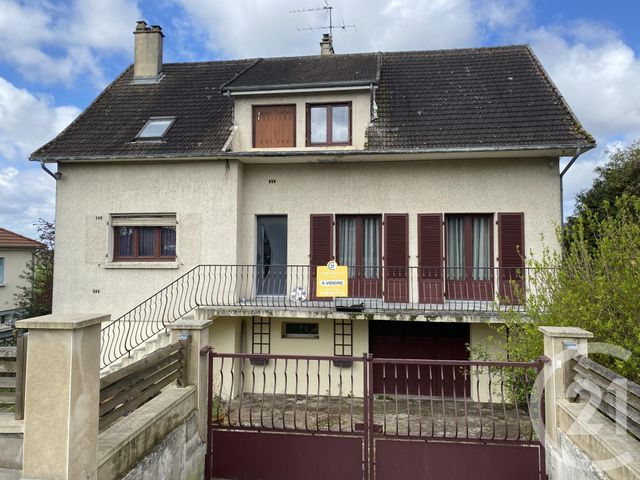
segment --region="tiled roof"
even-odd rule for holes
[[[7,247],[17,248],[15,247],[31,248],[33,249],[41,247],[43,245],[41,243],[24,236],[18,234],[8,230],[0,227],[0,248]]]
[[[450,50],[318,56],[170,64],[163,65],[164,78],[155,85],[132,85],[132,67],[128,68],[59,136],[32,154],[32,159],[53,161],[68,159],[203,156],[220,155],[232,127],[232,98],[224,94],[226,89],[271,89],[286,86],[338,85],[348,83],[378,83],[376,97],[378,117],[367,131],[367,149],[376,151],[395,150],[408,151],[525,148],[573,148],[593,146],[594,141],[574,116],[528,46]],[[135,137],[149,117],[175,116],[175,121],[161,141],[136,141]]]
[[[368,149],[383,150],[390,148],[413,149],[447,149],[493,147],[585,147],[593,144],[594,140],[581,126],[549,79],[533,53],[527,46],[432,51],[386,53],[382,54],[381,77],[377,93],[378,119],[368,133]]]
[[[282,88],[293,88],[304,86],[369,84],[377,81],[379,55],[374,53],[359,54],[323,55],[300,57],[287,57],[260,59],[239,77],[226,84],[223,89],[228,91],[273,89]]]

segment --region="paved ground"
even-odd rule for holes
[[[449,438],[529,440],[533,434],[528,413],[512,404],[489,404],[460,399],[396,398],[378,396],[373,402],[375,430],[388,435],[402,435]],[[237,398],[229,404],[214,405],[214,415],[222,425],[264,428],[307,430],[326,432],[351,432],[361,430],[364,419],[362,398],[348,397],[310,397],[289,395],[245,394],[243,398]]]

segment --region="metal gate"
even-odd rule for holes
[[[385,358],[233,354],[209,352],[209,421],[205,478],[281,480],[293,479],[372,480],[435,479],[439,480],[484,479],[546,479],[544,450],[536,435],[538,425],[531,418],[543,418],[542,393],[537,386],[536,378],[543,363],[389,359]],[[374,375],[382,377],[382,393],[372,391]],[[453,384],[453,389],[442,387]]]

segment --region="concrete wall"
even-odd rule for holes
[[[24,280],[19,278],[27,269],[28,264],[32,259],[33,251],[26,249],[0,249],[0,258],[4,258],[4,280],[0,282],[0,315],[16,308],[14,295],[18,292],[18,287],[24,284]]]
[[[250,243],[241,250],[240,263],[255,263],[256,214],[286,214],[288,218],[288,264],[308,264],[310,213],[364,214],[409,213],[409,243],[410,265],[417,265],[417,213],[476,213],[525,212],[525,250],[540,253],[542,248],[541,234],[551,246],[555,245],[555,225],[560,224],[560,203],[557,159],[532,159],[452,160],[414,162],[305,164],[285,165],[245,165],[241,232],[240,236]],[[498,246],[497,228],[494,223],[494,265],[497,266]]]
[[[196,265],[204,263],[218,264],[235,263],[236,251],[237,196],[239,168],[233,161],[226,169],[225,161],[203,163],[128,165],[60,165],[63,177],[57,184],[57,231],[55,261],[53,311],[57,313],[72,312],[110,312],[115,319]],[[119,213],[175,213],[177,220],[177,262],[111,262],[112,246],[112,229],[109,224],[110,215]]]
[[[260,165],[218,161],[159,164],[128,164],[60,165],[63,177],[57,184],[57,238],[53,312],[110,312],[114,319],[198,264],[254,264],[256,260],[255,230],[257,214],[282,214],[288,217],[288,264],[307,264],[309,252],[309,218],[312,213],[360,214],[409,213],[409,264],[417,265],[417,214],[434,212],[449,213],[525,212],[525,250],[540,253],[542,235],[551,246],[555,245],[554,225],[560,222],[558,160],[546,158],[510,159],[491,159],[394,162]],[[109,224],[110,216],[119,213],[175,213],[177,220],[177,262],[112,262],[112,229]],[[498,264],[497,228],[494,224],[494,265]]]
[[[547,472],[549,480],[608,480],[609,478],[596,466],[591,458],[571,441],[567,435],[559,431],[557,443],[546,442],[546,456]]]
[[[306,103],[327,103],[352,101],[352,145],[339,147],[334,146],[328,147],[313,147],[314,150],[346,150],[363,149],[365,145],[365,133],[370,121],[371,103],[370,90],[361,91],[351,91],[340,93],[311,94],[307,93],[290,95],[266,96],[238,96],[234,99],[235,103],[235,125],[239,126],[232,142],[232,151],[257,151],[262,150],[253,148],[253,105],[296,105],[296,146],[291,148],[278,148],[279,151],[293,151],[303,149],[307,149],[306,144]]]

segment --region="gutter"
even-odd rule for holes
[[[563,185],[563,180],[564,176],[575,162],[581,154],[585,152],[581,147],[576,148],[576,153],[565,167],[560,174],[560,203],[561,221],[561,225],[563,229],[565,224],[564,219],[564,211],[563,194],[564,190]]]
[[[45,160],[42,159],[38,161],[40,161],[41,167],[46,173],[56,180],[56,181],[61,179],[62,177],[62,173],[60,172],[53,172],[49,169],[47,167],[45,163]]]

